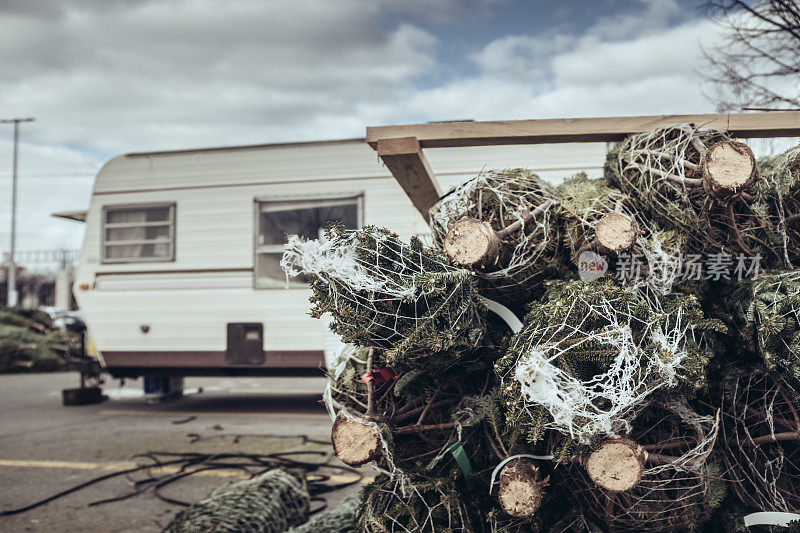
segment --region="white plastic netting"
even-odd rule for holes
[[[404,243],[393,233],[372,227],[359,230],[328,229],[323,240],[304,240],[297,236],[289,236],[281,264],[289,277],[304,274],[312,278],[313,301],[312,317],[329,311],[333,318],[331,329],[342,336],[344,342],[385,349],[390,363],[414,365],[423,360],[432,362],[431,354],[450,350],[453,358],[439,357],[435,359],[445,366],[457,358],[459,350],[468,350],[480,345],[484,333],[485,307],[479,299],[471,272],[451,267],[441,253],[412,238],[411,243]]]
[[[503,386],[509,387],[511,379],[517,383],[523,399],[521,409],[531,411],[544,406],[552,419],[544,427],[557,430],[587,444],[594,436],[614,434],[631,430],[629,421],[656,390],[677,385],[683,365],[689,354],[687,342],[696,340],[694,331],[681,308],[665,312],[658,297],[646,297],[643,291],[639,302],[630,303],[628,291],[607,295],[577,290],[571,293],[572,301],[555,302],[555,307],[564,307],[558,318],[546,312],[547,316],[539,320],[529,321],[512,342],[511,354],[521,354],[513,365],[513,371],[503,376]],[[645,316],[641,309],[650,309]]]
[[[402,276],[382,275],[380,264],[381,247],[386,246],[398,257],[402,257],[403,245],[391,233],[375,234],[375,243],[376,263],[368,263],[359,257],[358,251],[363,245],[360,231],[344,231],[329,239],[307,240],[297,234],[288,236],[281,264],[289,278],[302,274],[313,275],[333,283],[337,282],[347,286],[354,292],[364,291],[372,293],[378,293],[394,299],[413,298],[418,290],[413,274]]]
[[[524,169],[485,171],[447,193],[430,211],[432,228],[439,241],[443,241],[453,224],[465,217],[489,222],[496,232],[515,224],[515,229],[503,238],[504,248],[498,264],[476,270],[478,275],[494,284],[507,287],[521,285],[537,274],[537,267],[552,260],[552,251],[556,246],[558,238],[557,228],[552,222],[553,213],[556,203],[547,185],[532,172]]]
[[[719,432],[719,417],[703,416],[694,412],[683,399],[649,407],[637,417],[626,436],[641,445],[647,453],[646,463],[641,479],[635,487],[623,492],[608,491],[597,486],[588,476],[582,466],[574,465],[568,469],[569,478],[577,484],[571,495],[612,531],[636,532],[641,531],[676,531],[704,520],[723,499],[725,492],[721,469],[709,460]]]
[[[352,345],[347,344],[338,352],[333,355],[331,362],[327,366],[327,374],[326,385],[322,396],[324,404],[332,422],[335,421],[338,412],[334,404],[333,393],[334,385],[340,378],[349,360],[354,361],[362,365],[366,366],[366,360],[358,358],[358,348]]]
[[[732,371],[723,382],[724,391],[721,404],[723,419],[722,430],[724,455],[735,490],[743,502],[759,510],[800,513],[800,416],[797,401],[779,377],[761,369]]]
[[[690,407],[685,399],[675,399],[663,405],[665,409],[674,415],[679,422],[672,430],[676,433],[671,435],[666,448],[679,450],[682,454],[670,456],[668,461],[659,456],[659,461],[651,460],[653,464],[645,469],[643,477],[653,477],[664,472],[675,471],[691,472],[703,474],[707,461],[714,449],[719,430],[720,422],[720,415],[712,416],[698,414]],[[679,435],[684,430],[687,434],[683,439],[692,444],[684,447],[672,446]],[[657,442],[646,446],[654,451],[665,451],[664,442]]]
[[[572,261],[581,269],[582,253],[589,251],[603,255],[609,268],[613,268],[612,275],[624,285],[649,287],[663,294],[669,293],[681,273],[681,256],[685,240],[677,233],[673,231],[653,230],[649,221],[633,204],[630,198],[620,191],[611,187],[602,179],[588,179],[583,173],[566,180],[558,189],[560,202],[559,210],[563,213],[565,232],[565,243],[570,253]],[[595,229],[600,221],[612,212],[633,221],[639,233],[632,248],[621,253],[619,257],[609,257],[598,246]],[[615,260],[613,266],[608,264],[611,259]]]

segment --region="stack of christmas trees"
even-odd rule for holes
[[[313,315],[332,314],[332,330],[349,345],[329,371],[325,401],[334,419],[332,438],[335,454],[348,465],[372,464],[380,474],[361,493],[354,526],[358,531],[711,531],[744,528],[744,516],[757,511],[800,512],[800,269],[800,149],[757,163],[750,149],[724,132],[703,130],[687,123],[630,137],[610,150],[602,179],[576,175],[554,188],[522,168],[485,172],[447,194],[431,211],[434,243],[404,242],[388,230],[372,227],[352,231],[333,224],[319,242],[290,237],[283,263],[290,276],[301,272],[311,277]]]
[[[37,372],[58,371],[66,369],[68,359],[81,353],[81,333],[73,328],[59,328],[47,313],[35,309],[4,308],[0,310],[0,372]]]

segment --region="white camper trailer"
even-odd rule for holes
[[[351,226],[372,225],[387,226],[404,238],[427,232],[427,225],[401,188],[363,139],[125,154],[111,159],[98,173],[86,218],[86,233],[73,289],[103,366],[115,377],[151,375],[256,375],[317,373],[324,364],[327,324],[308,316],[310,291],[300,279],[287,282],[279,264],[286,233],[300,233],[314,238],[329,219],[341,220]],[[582,169],[599,176],[604,159],[605,144],[575,144],[428,149],[430,164],[443,187],[448,188],[488,168],[528,166],[553,183]]]

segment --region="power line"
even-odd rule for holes
[[[17,157],[19,124],[23,122],[33,122],[35,118],[15,118],[11,119],[1,119],[0,123],[13,123],[14,127],[13,145],[12,182],[12,203],[9,265],[7,281],[7,307],[16,307],[18,295],[16,289],[16,267],[14,263],[16,227],[17,187]]]

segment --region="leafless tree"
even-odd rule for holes
[[[725,36],[723,42],[703,51],[707,61],[707,68],[701,73],[714,93],[709,95],[716,104],[720,112],[754,110],[800,109],[800,0],[762,0],[755,3],[747,0],[710,0],[705,3],[706,12],[722,26]]]

